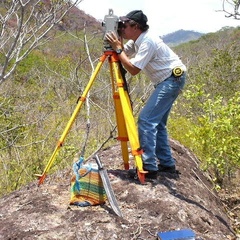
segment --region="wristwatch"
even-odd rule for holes
[[[117,49],[116,52],[117,54],[121,54],[123,50],[124,49]]]

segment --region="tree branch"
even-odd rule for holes
[[[11,3],[5,4],[5,1],[0,3],[5,10],[0,15],[0,52],[3,57],[2,67],[0,64],[0,84],[10,77],[10,76],[15,70],[18,64],[31,53],[32,50],[48,41],[50,37],[45,38],[49,33],[63,18],[69,11],[73,7],[80,3],[83,0],[65,1],[60,0],[56,1],[50,1],[50,5],[46,5],[40,0],[33,1],[27,0],[26,1],[18,0]]]
[[[224,17],[230,18],[233,18],[237,20],[240,20],[240,11],[239,13],[240,0],[223,0],[222,6],[223,12],[227,13],[228,14]],[[230,8],[228,11],[227,8],[230,7]]]

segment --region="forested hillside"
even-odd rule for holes
[[[89,80],[92,72],[95,68],[103,51],[102,33],[96,25],[92,29],[91,24],[80,28],[78,24],[82,15],[71,15],[71,24],[79,27],[67,27],[67,24],[54,30],[54,34],[48,42],[34,50],[27,58],[20,63],[12,76],[1,85],[0,92],[0,147],[1,151],[0,160],[0,194],[4,195],[35,179],[34,174],[42,172],[75,108],[77,102]],[[225,28],[220,31],[204,35],[197,40],[182,44],[175,47],[175,51],[179,54],[188,67],[188,83],[175,105],[169,121],[169,131],[171,138],[176,139],[195,153],[201,161],[201,166],[204,171],[209,171],[212,180],[219,191],[233,191],[239,181],[240,159],[240,43],[240,28]],[[72,166],[73,158],[83,150],[86,158],[102,147],[110,146],[116,142],[116,126],[109,67],[107,61],[100,71],[89,93],[87,104],[83,106],[67,137],[65,142],[51,169],[50,173]],[[135,118],[153,87],[143,73],[133,78],[127,74],[127,78]],[[101,26],[100,22],[93,23]]]
[[[225,28],[220,31],[202,36],[199,40],[193,41],[179,46],[177,50],[187,64],[189,71],[188,84],[183,94],[183,97],[177,107],[175,113],[179,116],[178,120],[182,119],[189,126],[184,131],[185,137],[181,140],[188,146],[197,153],[199,157],[203,160],[203,164],[206,169],[212,169],[214,173],[214,178],[217,184],[222,185],[226,179],[230,179],[234,174],[235,170],[239,168],[240,159],[239,152],[239,99],[239,94],[240,84],[239,77],[240,65],[239,61],[240,43],[239,36],[240,32],[240,28]],[[176,135],[172,130],[172,134],[177,137],[177,135],[181,136],[180,132]]]

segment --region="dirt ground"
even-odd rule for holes
[[[80,207],[69,205],[70,197],[70,180],[73,175],[71,168],[47,177],[44,183],[38,187],[36,181],[0,199],[0,239],[9,240],[22,239],[27,240],[44,239],[60,239],[69,240],[73,239],[86,240],[156,240],[158,232],[190,228],[195,232],[197,240],[239,240],[240,237],[235,235],[234,228],[239,227],[239,211],[237,212],[239,197],[224,198],[225,194],[222,191],[223,202],[215,191],[206,174],[199,169],[199,163],[197,159],[191,152],[176,141],[170,140],[173,154],[177,161],[177,167],[181,174],[161,174],[158,179],[141,184],[136,180],[130,179],[126,171],[122,167],[122,157],[119,145],[101,151],[98,155],[106,168],[117,200],[124,217],[119,217],[115,214],[108,202],[101,206]],[[230,208],[237,210],[230,216],[225,212]],[[236,205],[227,206],[229,202]]]

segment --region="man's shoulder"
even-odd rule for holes
[[[163,41],[160,35],[156,34],[156,33],[151,31],[148,31],[143,35],[143,39],[146,41],[155,42],[163,42]]]
[[[150,46],[156,47],[160,45],[161,44],[163,44],[163,41],[160,36],[159,36],[155,33],[151,32],[147,32],[143,35],[141,43],[146,44]]]

